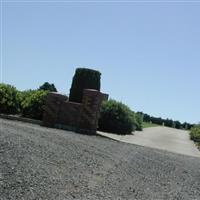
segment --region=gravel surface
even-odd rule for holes
[[[140,146],[122,143],[104,138],[99,136],[90,136],[59,130],[41,127],[38,125],[5,120],[0,119],[0,200],[30,200],[28,199],[68,200],[74,199],[81,200],[108,200],[106,199],[119,200],[126,199],[131,200],[135,199],[142,200],[171,199],[200,200],[200,158],[186,156]]]

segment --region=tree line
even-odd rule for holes
[[[161,118],[162,117],[157,117],[151,116],[147,114],[142,112],[139,112],[137,113],[141,115],[144,122],[151,123],[164,126],[173,128],[180,129],[190,130],[194,125],[195,124],[191,124],[186,122],[182,123],[180,121],[176,120],[168,119],[169,118],[165,119]]]

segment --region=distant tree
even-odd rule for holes
[[[175,121],[175,128],[180,129],[182,128],[182,124],[178,121]]]
[[[172,128],[176,128],[176,122],[172,120]]]
[[[183,128],[187,130],[189,130],[196,125],[192,124],[189,123],[185,122],[184,122],[182,125]]]
[[[194,125],[195,124],[186,123],[188,122],[181,123],[181,122],[177,120],[175,121],[171,119],[165,119],[158,117],[151,116],[147,114],[142,112],[139,112],[137,113],[143,116],[143,121],[146,122],[152,123],[165,126],[174,128],[179,129],[183,129],[190,130]]]
[[[173,120],[169,119],[166,119],[165,122],[165,126],[170,127],[174,127],[174,123]]]
[[[144,122],[150,122],[151,120],[151,119],[150,115],[146,114],[143,114],[143,118]]]
[[[51,84],[47,82],[46,82],[38,88],[40,89],[38,90],[44,90],[52,92],[57,92],[57,90],[54,84]]]

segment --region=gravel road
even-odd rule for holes
[[[146,147],[122,143],[98,136],[90,136],[59,130],[41,127],[36,125],[25,123],[4,120],[0,119],[0,200],[37,200],[41,199],[56,200],[69,200],[73,199],[80,200],[131,200],[135,199],[142,200],[152,199],[153,200],[171,199],[200,200],[200,159],[198,158],[171,153]]]

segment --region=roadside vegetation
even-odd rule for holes
[[[20,111],[18,97],[18,92],[16,88],[10,85],[2,84],[0,84],[0,113],[11,114],[15,114],[19,112]]]
[[[142,117],[138,114],[132,111],[129,107],[122,103],[111,99],[111,100],[103,102],[101,108],[100,113],[99,126],[99,130],[113,133],[124,134],[131,134],[133,131],[138,130],[142,130]]]
[[[169,119],[165,119],[158,117],[151,116],[142,112],[138,112],[139,114],[143,116],[143,122],[145,122],[148,124],[143,124],[148,126],[149,123],[149,125],[153,124],[159,126],[157,125],[162,126],[164,126],[173,128],[180,129],[190,130],[194,125],[195,124],[186,123],[188,122],[181,123],[180,121],[176,120]]]
[[[41,120],[43,115],[43,106],[45,105],[46,97],[47,97],[48,91],[44,90],[27,90],[29,91],[19,92],[19,96],[20,100],[19,99],[20,107],[20,111],[22,115],[22,116],[30,118],[37,119]]]
[[[190,134],[191,141],[192,139],[198,146],[200,149],[200,124],[199,124],[195,126],[191,129]]]
[[[24,117],[27,117],[35,119],[40,120],[42,119],[43,111],[43,107],[45,103],[46,97],[48,93],[51,90],[46,89],[41,90],[40,88],[35,90],[18,91],[15,87],[8,84],[2,84],[4,83],[0,84],[0,113],[9,114],[16,114],[20,115]]]

